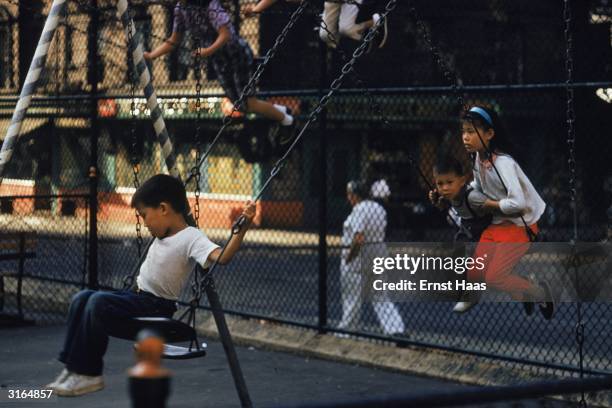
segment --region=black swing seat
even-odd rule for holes
[[[139,332],[146,329],[154,331],[164,338],[165,342],[169,343],[186,342],[192,342],[198,345],[197,335],[193,327],[181,321],[173,319],[160,317],[137,317],[129,320],[129,324],[122,328],[116,333],[111,333],[115,337],[122,338],[128,340],[135,340]],[[168,344],[164,344],[164,349],[162,357],[168,359],[188,359],[206,356],[206,343],[201,343],[200,348],[193,346],[192,348]]]
[[[169,359],[182,360],[203,357],[206,355],[206,351],[207,343],[200,343],[200,349],[181,346],[172,345],[168,344],[164,344],[164,349],[162,354],[162,358]]]

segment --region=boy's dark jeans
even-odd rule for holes
[[[89,290],[82,290],[74,296],[69,307],[68,324],[64,345],[59,357],[69,371],[88,376],[98,376],[102,374],[103,366],[103,356],[106,351],[110,334],[118,332],[131,318],[148,316],[163,317],[171,317],[176,310],[175,301],[155,297],[148,294],[125,291],[108,292]]]

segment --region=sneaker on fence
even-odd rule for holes
[[[72,373],[65,368],[61,371],[61,372],[52,382],[45,385],[45,388],[51,389],[55,389],[59,384],[66,380],[66,378]]]
[[[88,376],[74,373],[70,373],[70,375],[61,383],[54,387],[55,393],[60,396],[78,396],[93,392],[98,391],[104,388],[103,376]]]

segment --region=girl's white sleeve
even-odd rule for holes
[[[507,189],[507,196],[499,201],[499,205],[500,209],[503,214],[513,214],[522,213],[526,208],[526,201],[524,192],[522,187],[517,169],[518,164],[513,159],[506,157],[500,158],[502,160],[496,160],[495,164]]]
[[[477,169],[478,164],[476,163],[474,164],[473,175],[473,179],[470,183],[469,186],[474,190],[478,192],[483,193],[483,190],[480,182],[480,178],[479,169]]]

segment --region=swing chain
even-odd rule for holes
[[[131,100],[130,106],[131,120],[131,130],[130,128],[132,147],[132,167],[134,179],[133,183],[136,190],[140,187],[139,176],[139,158],[137,153],[138,147],[138,138],[136,132],[136,111],[135,82],[136,78],[135,67],[132,56],[133,50],[129,49],[128,52],[131,54],[127,57],[132,61],[131,66],[130,90]],[[141,257],[143,243],[142,230],[142,226],[139,213],[135,209],[137,240],[138,256]],[[133,31],[133,10],[129,9],[130,23],[128,26],[128,44],[132,44],[134,34]]]
[[[442,72],[445,78],[450,85],[453,94],[455,95],[459,105],[463,111],[467,110],[463,95],[460,90],[462,82],[454,70],[450,68],[446,60],[442,57],[441,52],[437,46],[433,42],[428,29],[418,13],[414,5],[410,5],[409,11],[415,22],[417,29],[428,48],[430,52],[433,56],[436,63]]]
[[[566,121],[568,126],[567,135],[567,143],[569,150],[568,166],[569,170],[570,201],[574,215],[573,226],[574,226],[573,237],[574,241],[578,240],[577,222],[577,201],[576,174],[575,143],[575,121],[574,98],[574,90],[572,86],[574,65],[573,62],[573,40],[571,31],[572,15],[569,0],[564,0],[564,6],[563,15],[565,26],[564,34],[566,42],[565,66],[567,75],[566,80],[566,94],[567,98],[566,117]]]
[[[383,127],[389,125],[390,123],[385,115],[379,102],[377,102],[362,79],[361,79],[356,70],[353,70],[352,74],[358,87],[363,91],[368,101],[368,103],[373,109],[383,123]],[[339,46],[339,41],[338,36],[329,29],[329,27],[321,16],[319,27],[326,32],[328,36],[335,45],[335,49],[341,57],[343,63],[347,63],[350,59],[346,53]]]
[[[567,142],[569,153],[568,162],[570,199],[573,221],[572,251],[575,251],[575,245],[578,240],[577,190],[576,181],[576,168],[575,145],[576,138],[575,129],[574,90],[572,87],[574,66],[573,61],[572,14],[570,0],[564,0],[563,16],[564,24],[564,36],[566,43],[565,63],[566,73],[566,92],[567,102],[566,111],[567,133]],[[584,378],[584,359],[585,325],[583,318],[582,303],[578,293],[577,311],[576,340],[578,347],[579,367],[580,379]],[[587,407],[585,392],[582,390],[578,406],[583,408]],[[579,275],[577,266],[574,264],[574,271],[577,288],[579,283]]]
[[[200,205],[201,186],[200,185],[201,178],[200,165],[199,166],[200,158],[201,142],[200,138],[201,126],[201,101],[203,57],[200,54],[200,49],[203,47],[201,31],[195,28],[194,33],[194,46],[195,50],[194,61],[194,74],[196,81],[196,100],[195,104],[196,112],[195,147],[195,164],[191,171],[192,176],[195,180],[195,189],[194,218],[196,227],[199,227]],[[199,0],[199,10],[195,15],[196,19],[194,27],[201,27],[202,0]]]
[[[304,0],[296,10],[291,15],[288,22],[276,39],[274,44],[268,51],[264,57],[263,62],[259,64],[238,99],[234,104],[231,112],[223,118],[222,125],[213,139],[208,146],[206,150],[197,163],[198,169],[203,161],[207,158],[219,139],[221,135],[225,130],[233,121],[236,113],[240,110],[244,103],[246,98],[253,93],[260,78],[268,63],[272,60],[281,44],[285,41],[286,37],[308,5],[311,0]],[[191,174],[186,181],[187,184],[195,175]]]
[[[384,127],[389,125],[390,123],[383,110],[379,102],[378,103],[364,82],[354,69],[353,75],[358,86],[363,90],[369,105],[379,117]],[[339,43],[336,35],[330,31],[328,26],[322,18],[319,25],[328,35],[336,45],[336,49],[344,62],[348,61],[347,55],[343,50],[338,47]],[[419,174],[427,185],[430,190],[434,189],[431,183],[424,174],[413,158],[409,157],[410,164],[417,169]],[[471,234],[464,226],[460,224],[448,213],[448,218],[456,228],[471,237]],[[462,98],[459,102],[463,103]],[[461,98],[461,94],[457,97]],[[454,89],[457,88],[455,84]]]
[[[136,77],[131,46],[134,34],[133,29],[133,12],[130,8],[128,11],[130,17],[127,34],[128,40],[128,60],[133,62],[128,65],[132,68],[129,74],[130,78],[130,89],[131,101],[130,105],[131,125],[130,133],[131,135],[131,148],[132,150],[131,161],[133,176],[133,185],[136,190],[140,187],[139,176],[139,158],[137,154],[138,144],[138,140],[135,129],[136,125],[136,112],[135,81]],[[142,249],[144,241],[142,235],[142,225],[138,211],[134,209],[136,219],[137,251],[139,260],[142,254]],[[123,289],[129,289],[134,284],[134,274],[127,274],[123,281]]]
[[[254,204],[260,199],[263,193],[272,180],[279,172],[297,144],[301,139],[310,124],[316,122],[317,117],[330,101],[331,97],[335,94],[342,84],[346,76],[353,71],[355,63],[364,53],[376,35],[381,23],[387,16],[392,11],[396,8],[397,0],[389,0],[379,22],[366,34],[359,47],[354,50],[351,60],[344,65],[341,70],[341,74],[332,81],[329,91],[319,101],[317,105],[310,113],[304,125],[284,154],[275,164],[270,175],[261,188],[258,193],[253,199]],[[241,215],[233,226],[229,237],[224,246],[222,247],[217,259],[205,273],[200,282],[199,292],[197,296],[197,304],[207,286],[213,284],[212,276],[220,258],[222,257],[233,235],[239,234],[245,218]]]

